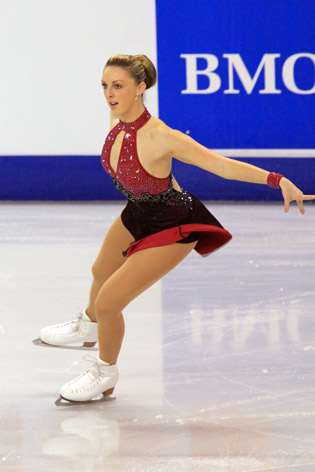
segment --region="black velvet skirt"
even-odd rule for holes
[[[124,225],[133,236],[134,240],[123,254],[129,256],[140,250],[176,243],[186,243],[197,241],[195,249],[200,255],[205,256],[224,245],[232,238],[231,234],[227,231],[202,203],[199,199],[187,192],[178,192],[173,190],[177,195],[177,199],[162,201],[134,202],[129,200],[121,215],[122,221]]]

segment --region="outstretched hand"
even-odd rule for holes
[[[293,201],[296,201],[300,211],[304,215],[305,211],[303,204],[303,200],[315,200],[315,195],[303,195],[303,192],[296,187],[291,181],[283,177],[280,182],[280,186],[284,200],[284,211],[287,213],[289,210],[290,203]]]

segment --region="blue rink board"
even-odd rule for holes
[[[0,200],[119,200],[124,198],[115,188],[110,178],[102,168],[99,156],[0,156]],[[173,172],[182,187],[204,200],[281,200],[281,192],[262,185],[250,184],[222,179],[198,168],[174,161]],[[244,161],[271,171],[282,173],[292,180],[302,189],[305,194],[314,194],[315,158],[301,158],[297,159],[287,158],[245,158]]]

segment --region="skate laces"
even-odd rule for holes
[[[81,322],[83,319],[83,313],[81,312],[79,312],[75,315],[74,315],[70,321],[71,328],[73,332],[77,332],[79,331],[81,326]]]
[[[106,367],[107,366],[103,366],[96,361],[98,360],[93,357],[88,355],[84,355],[82,358],[82,360],[92,363],[93,365],[89,372],[91,375],[104,377],[105,375],[104,371],[103,371],[102,367]],[[95,375],[94,373],[95,370]]]
[[[108,366],[103,366],[96,361],[98,360],[91,356],[86,355],[81,357],[81,359],[88,362],[93,364],[91,368],[87,370],[77,377],[68,383],[71,388],[79,391],[83,389],[91,388],[97,384],[106,380],[110,378],[114,375],[118,375],[116,372],[104,371],[103,367],[107,367]]]
[[[75,385],[80,385],[82,381],[86,381],[86,378],[89,377],[93,380],[98,380],[100,377],[104,377],[104,374],[99,364],[97,364],[97,360],[91,356],[87,355],[83,355],[81,359],[88,362],[93,364],[93,366],[89,369],[85,371],[80,375],[71,381],[70,380],[70,384]]]

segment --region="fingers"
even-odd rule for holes
[[[301,192],[297,197],[296,194],[293,198],[293,195],[291,198],[286,195],[286,198],[284,198],[284,210],[286,214],[289,210],[290,204],[291,201],[296,200],[298,206],[301,214],[305,214],[305,210],[303,205],[303,201],[308,201],[315,200],[315,195],[303,195]]]
[[[305,212],[304,205],[303,207],[303,203],[304,199],[306,201],[315,200],[315,195],[304,195],[302,194],[300,198],[297,199],[297,203],[301,213],[304,214]]]
[[[305,212],[305,210],[303,204],[303,193],[301,192],[300,191],[296,199],[297,204],[299,208],[301,214],[304,214]]]
[[[301,195],[300,197],[296,199],[296,202],[299,208],[301,214],[305,214],[305,210],[303,204],[303,200],[310,200],[314,198],[304,198],[310,196],[305,196]],[[288,213],[290,205],[290,202],[293,200],[285,199],[284,204],[284,209],[285,213]]]
[[[303,195],[303,200],[313,200],[315,199],[315,195]]]
[[[305,212],[305,210],[303,204],[303,200],[297,200],[297,203],[301,214],[304,214]]]

